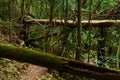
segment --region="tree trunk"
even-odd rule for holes
[[[48,53],[44,54],[45,53],[38,51],[40,52],[31,49],[19,48],[13,46],[0,43],[0,57],[2,57],[15,60],[23,62],[27,62],[33,64],[45,67],[53,69],[60,71],[67,72],[74,75],[81,76],[89,78],[93,78],[99,80],[97,79],[102,80],[119,80],[120,78],[120,71],[108,69],[100,67],[99,67],[92,65],[79,62],[75,61],[71,61],[67,59],[55,56],[51,54],[46,54]]]
[[[9,20],[9,34],[10,32],[9,38],[9,42],[11,42],[12,32],[12,21],[11,23],[12,15],[12,0],[9,0],[8,6],[8,10]]]
[[[77,16],[78,20],[77,25],[77,44],[78,44],[76,52],[76,60],[83,61],[81,60],[82,58],[82,48],[81,39],[82,25],[82,19],[81,21],[82,14],[81,16],[82,10],[82,0],[77,0],[78,4],[78,12]]]

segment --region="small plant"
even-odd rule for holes
[[[52,80],[52,75],[48,73],[44,75],[40,78],[43,80]]]

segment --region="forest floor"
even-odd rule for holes
[[[42,67],[30,64],[29,65],[27,71],[23,76],[21,76],[20,80],[41,80],[42,75],[45,75],[47,72],[47,68]]]
[[[23,63],[12,60],[7,59],[3,58],[0,58],[0,80],[45,80],[43,79],[47,78],[48,75],[50,75],[48,72],[47,68],[39,66],[26,63]],[[49,77],[50,79],[50,76]]]
[[[49,75],[47,68],[31,64],[18,62],[16,61],[3,58],[0,58],[0,80],[44,80],[50,78],[49,80],[51,80],[52,77],[50,73]],[[3,34],[3,31],[1,27],[0,29],[0,42],[4,43],[8,43],[9,45],[9,35],[7,35]],[[15,44],[17,43],[12,42]],[[7,32],[9,31],[4,31]]]

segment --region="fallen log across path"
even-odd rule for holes
[[[109,27],[117,23],[119,24],[120,22],[120,20],[90,20],[90,24],[94,27]],[[43,24],[49,24],[49,22],[50,24],[49,19],[31,19],[29,20],[25,20],[25,21],[30,23],[34,22],[40,24],[38,23]],[[52,24],[54,24],[59,26],[60,25],[64,25],[65,24],[64,20],[53,19]],[[67,26],[71,28],[77,27],[76,26],[76,22],[72,20],[68,20],[67,22]],[[83,20],[82,23],[83,27],[87,27],[86,26],[88,27],[89,25],[89,21],[87,20]]]
[[[58,71],[66,72],[74,75],[81,76],[88,78],[91,78],[99,80],[120,80],[120,71],[118,70],[114,70],[105,68],[92,65],[83,63],[82,62],[74,61],[69,60],[61,57],[55,56],[51,54],[42,52],[40,51],[36,51],[31,49],[21,48],[16,47],[6,44],[4,44],[0,43],[0,57],[2,57],[15,60],[18,61],[25,62],[41,66],[57,70]]]

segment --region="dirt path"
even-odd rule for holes
[[[27,73],[20,78],[19,80],[40,80],[40,78],[39,77],[46,73],[47,73],[47,68],[42,67],[34,65],[32,65],[30,64],[28,68]]]

